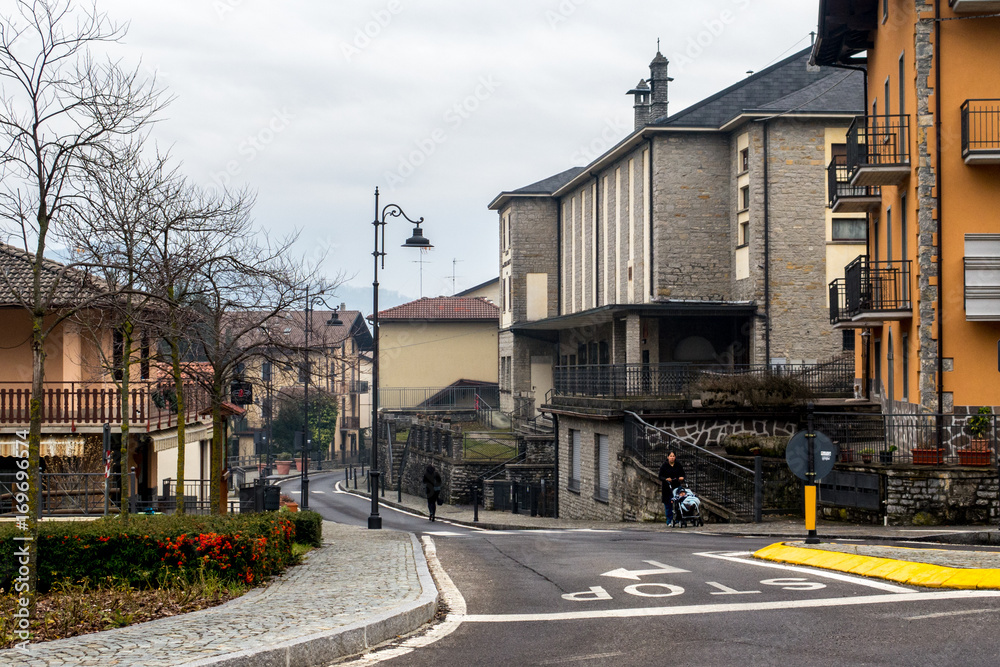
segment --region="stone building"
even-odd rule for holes
[[[854,335],[830,329],[827,286],[865,247],[864,211],[834,214],[828,207],[827,164],[843,153],[849,124],[864,106],[862,73],[808,65],[810,49],[803,50],[673,115],[668,114],[668,61],[658,52],[650,65],[650,77],[628,92],[634,98],[635,130],[599,158],[516,190],[501,192],[488,206],[499,214],[501,299],[500,304],[499,367],[502,410],[533,414],[541,409],[558,416],[560,512],[569,517],[622,518],[613,480],[625,478],[614,466],[622,446],[624,402],[583,408],[568,406],[564,396],[658,394],[680,366],[719,368],[823,363],[853,347]],[[596,493],[579,493],[591,485]]]

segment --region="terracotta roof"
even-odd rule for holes
[[[100,295],[99,281],[77,269],[68,268],[57,262],[45,258],[41,275],[41,285],[43,293],[47,295],[51,292],[51,299],[48,307],[71,306]],[[33,278],[32,273],[33,255],[8,244],[0,243],[0,306],[24,306],[30,302]]]
[[[379,312],[379,320],[451,320],[498,321],[500,312],[497,306],[484,297],[472,297],[445,296],[430,298],[426,297]]]

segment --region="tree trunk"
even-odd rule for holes
[[[177,425],[177,443],[178,447],[177,462],[176,503],[176,514],[185,514],[184,498],[186,433],[185,400],[183,378],[180,359],[179,343],[176,336],[171,335],[169,341],[173,375],[175,389],[178,420]]]
[[[129,454],[129,406],[130,372],[132,349],[132,338],[133,326],[127,314],[123,329],[123,349],[121,363],[122,378],[120,387],[122,416],[121,417],[121,442],[120,447],[121,467],[121,487],[122,493],[120,514],[126,518],[131,511],[130,503],[134,490],[131,485],[131,470]],[[114,359],[112,363],[113,372],[118,369],[114,367],[120,360]]]

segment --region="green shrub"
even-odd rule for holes
[[[742,375],[705,375],[694,383],[693,389],[701,394],[703,407],[754,407],[785,406],[799,404],[813,396],[812,391],[801,380],[785,375],[768,374],[764,375],[740,374]]]
[[[761,456],[769,457],[784,458],[787,445],[789,438],[781,436],[764,436],[753,434],[737,434],[723,437],[720,443],[724,448],[727,454],[735,456],[753,456],[759,452]]]
[[[207,571],[217,575],[224,581],[255,582],[279,572],[294,562],[292,547],[295,533],[294,524],[276,513],[217,516],[180,516],[174,515],[134,516],[127,519],[113,516],[90,522],[44,522],[39,525],[38,558],[38,590],[45,593],[56,582],[67,581],[71,583],[111,581],[137,587],[155,587],[162,582],[179,578],[192,579]],[[14,524],[5,524],[0,527],[0,587],[9,590],[18,565],[13,551],[21,544],[10,539],[19,533]]]
[[[322,547],[322,518],[320,514],[314,511],[307,510],[305,511],[281,513],[282,518],[291,520],[295,528],[295,541],[300,543],[309,545],[313,547]]]

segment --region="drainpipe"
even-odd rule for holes
[[[653,280],[653,267],[655,263],[654,224],[653,199],[653,174],[654,170],[653,153],[653,137],[647,137],[649,156],[649,161],[648,180],[646,188],[647,194],[647,203],[649,214],[649,226],[647,232],[647,242],[649,246],[649,256],[650,260],[647,269],[647,280],[649,297],[651,301],[655,299],[655,288]]]
[[[941,29],[940,0],[935,1],[935,88],[934,92],[935,102],[936,166],[937,214],[937,238],[938,242],[937,255],[938,266],[937,277],[937,406],[938,414],[943,414],[943,325],[944,311],[943,264],[943,190],[941,167],[942,163],[941,98],[942,94],[941,87]]]
[[[769,157],[769,121],[763,120],[763,178],[764,194],[763,207],[764,227],[763,231],[764,253],[764,288],[765,310],[765,363],[770,369],[771,349],[770,288],[769,235],[769,171],[768,167]]]
[[[552,413],[553,426],[555,437],[555,454],[554,471],[555,481],[554,485],[555,509],[555,518],[559,518],[560,477],[559,460],[559,431],[558,414]]]
[[[563,251],[562,242],[562,209],[561,200],[556,198],[555,202],[557,207],[557,218],[556,241],[557,251],[556,255],[557,259],[556,273],[557,283],[557,315],[563,315],[562,282],[562,255]]]
[[[595,260],[595,267],[593,279],[594,291],[594,307],[600,306],[600,301],[597,296],[601,283],[599,279],[600,255],[601,246],[599,233],[600,225],[600,181],[599,174],[590,171],[590,175],[594,178],[594,199],[593,197],[595,227],[593,231]],[[603,295],[606,303],[608,295]],[[605,266],[603,271],[607,272],[607,266]]]

